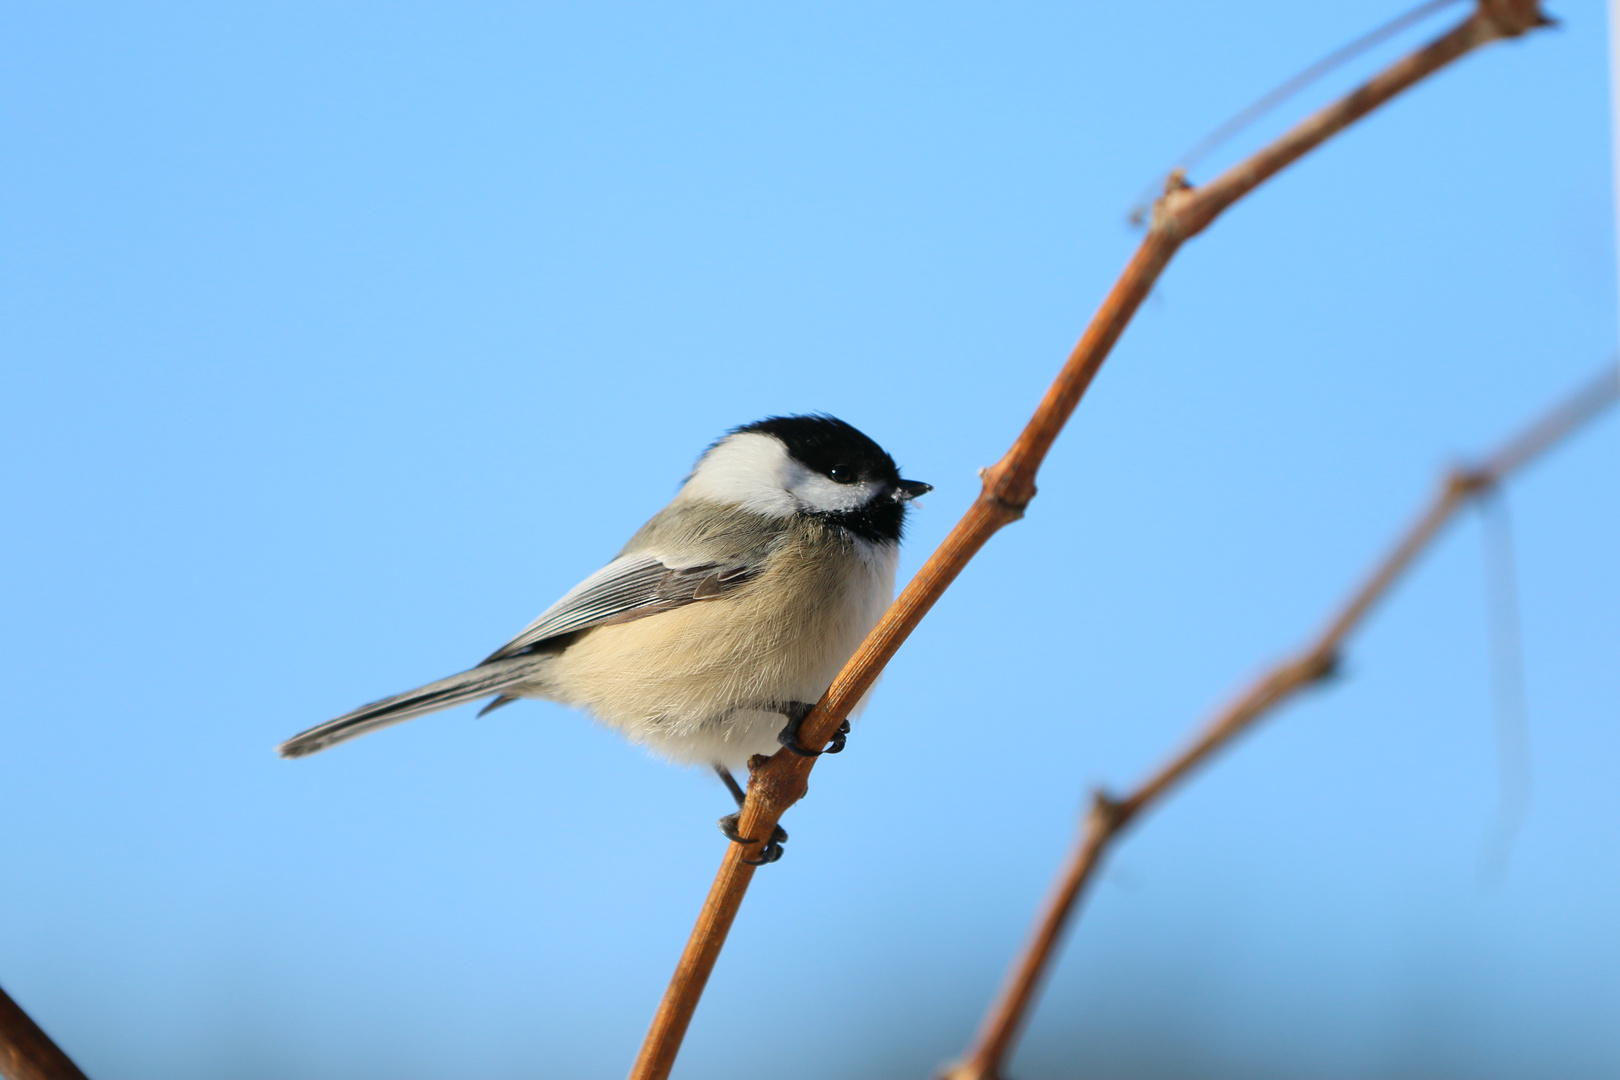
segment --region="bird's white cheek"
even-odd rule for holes
[[[787,517],[799,508],[787,487],[803,471],[789,457],[784,446],[774,438],[758,434],[745,433],[727,437],[710,450],[699,463],[683,487],[680,498],[732,505],[770,517]]]

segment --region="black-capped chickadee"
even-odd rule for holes
[[[676,762],[711,765],[741,806],[742,791],[728,769],[782,745],[802,754],[820,753],[798,744],[797,727],[891,602],[907,504],[931,485],[902,479],[890,455],[855,427],[828,415],[773,417],[733,430],[707,449],[671,503],[639,530],[614,560],[581,582],[508,643],[470,670],[361,707],[287,740],[278,749],[283,758],[303,757],[372,730],[494,694],[484,713],[524,696],[579,706],[632,740]],[[847,721],[827,750],[842,750]],[[735,814],[721,826],[736,841]],[[773,840],[763,860],[781,855]]]

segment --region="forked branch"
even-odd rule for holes
[[[1611,363],[1601,375],[1507,443],[1478,466],[1450,470],[1426,508],[1303,650],[1275,665],[1218,714],[1187,745],[1127,796],[1096,792],[1077,843],[1037,917],[1035,931],[1012,966],[1000,994],[986,1014],[973,1045],[963,1062],[949,1069],[941,1080],[997,1080],[1002,1073],[1079,901],[1104,856],[1131,823],[1193,771],[1287,700],[1334,671],[1344,642],[1462,506],[1487,495],[1505,479],[1620,398],[1620,373]]]
[[[1177,174],[1156,206],[1146,236],[1085,331],[1022,433],[1004,457],[984,472],[981,494],[899,596],[799,729],[804,745],[823,747],[908,636],[970,560],[998,529],[1020,517],[1035,493],[1035,477],[1046,454],[1132,317],[1182,243],[1201,232],[1223,211],[1274,174],[1393,97],[1481,45],[1519,35],[1545,23],[1535,0],[1480,0],[1476,10],[1454,29],[1395,63],[1202,188],[1192,188]],[[738,831],[760,842],[729,847],[630,1074],[632,1080],[664,1080],[670,1072],[689,1023],[753,875],[755,858],[785,810],[804,795],[814,760],[780,752],[768,759],[756,757]]]

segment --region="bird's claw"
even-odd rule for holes
[[[788,840],[788,833],[778,824],[773,829],[771,838],[760,851],[760,857],[753,860],[747,858],[742,861],[749,865],[764,865],[779,860],[783,854],[782,844]],[[740,811],[723,817],[717,822],[721,832],[732,842],[745,845],[757,842],[755,839],[741,836],[738,830]]]
[[[773,841],[762,848],[758,859],[749,859],[745,858],[741,860],[745,865],[758,866],[770,864],[780,859],[783,854],[783,849],[780,844]]]
[[[832,736],[829,745],[824,750],[813,750],[806,747],[799,740],[799,728],[812,707],[800,705],[791,712],[787,712],[788,722],[779,734],[778,739],[779,743],[794,754],[804,757],[815,757],[825,753],[837,754],[845,749],[850,728],[850,724],[847,718],[842,722]]]
[[[851,730],[850,724],[847,717],[835,731],[828,746],[824,749],[824,753],[835,754],[842,752],[845,748],[848,736]]]

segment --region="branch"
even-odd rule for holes
[[[1180,174],[1173,174],[1141,244],[1107,296],[1018,439],[999,463],[984,471],[981,494],[892,605],[800,727],[800,741],[822,748],[943,592],[996,531],[1019,518],[1036,492],[1035,478],[1043,459],[1135,312],[1181,244],[1206,228],[1221,212],[1276,173],[1391,98],[1480,45],[1521,34],[1545,23],[1534,0],[1481,0],[1475,12],[1451,31],[1387,68],[1359,88],[1310,117],[1265,148],[1200,189],[1190,188]],[[761,848],[786,809],[804,796],[815,759],[780,752],[750,762],[750,784],[738,827],[741,835],[760,838],[755,844],[730,844],[632,1070],[630,1080],[665,1080],[751,879]]]
[[[1598,377],[1475,467],[1450,470],[1429,504],[1379,564],[1299,655],[1276,664],[1207,724],[1191,743],[1127,796],[1117,799],[1102,791],[1096,792],[1078,844],[1059,876],[1037,920],[1035,932],[1011,968],[1000,994],[989,1010],[968,1056],[945,1073],[941,1080],[995,1080],[999,1078],[1078,901],[1101,860],[1122,832],[1143,812],[1198,767],[1280,705],[1335,670],[1343,642],[1461,507],[1488,494],[1501,482],[1620,398],[1620,373],[1611,365]]]
[[[88,1080],[74,1064],[9,996],[0,989],[0,1076],[8,1080]]]

